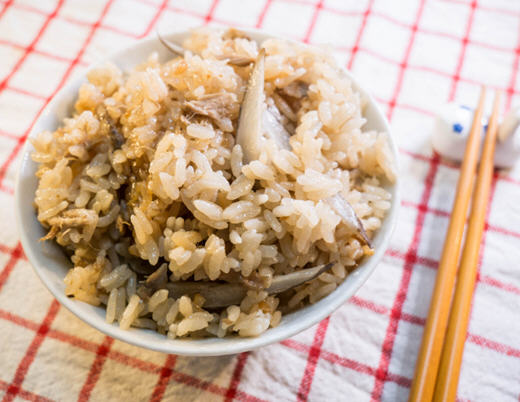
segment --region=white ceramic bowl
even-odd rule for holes
[[[21,237],[21,241],[26,254],[35,271],[45,285],[60,303],[85,322],[111,337],[145,348],[173,354],[197,356],[210,356],[232,354],[250,350],[286,339],[317,323],[328,316],[352,296],[372,273],[383,256],[386,249],[395,224],[399,205],[398,183],[388,187],[393,197],[392,206],[380,229],[374,238],[375,254],[361,263],[333,293],[316,303],[298,311],[284,316],[279,326],[268,330],[259,337],[250,338],[227,337],[222,339],[212,338],[195,340],[189,339],[168,340],[165,336],[153,331],[140,329],[121,330],[117,324],[106,324],[105,319],[105,309],[74,300],[65,296],[63,279],[71,265],[59,247],[54,242],[38,242],[46,232],[37,220],[33,204],[37,181],[35,174],[37,166],[29,157],[34,148],[28,141],[24,150],[16,185],[16,211]],[[65,116],[70,115],[79,87],[87,79],[83,76],[71,82],[58,92],[34,125],[30,137],[44,130],[54,131]],[[162,62],[173,57],[155,37],[137,43],[107,58],[124,70],[128,70],[147,58],[151,52],[157,51]],[[367,119],[366,129],[390,132],[387,120],[373,99],[356,81],[354,77],[347,73],[354,83],[354,87],[368,99],[365,115]],[[165,35],[166,38],[179,43],[188,36],[189,31]],[[260,42],[270,37],[264,33],[256,31],[245,31],[255,40]],[[397,161],[397,150],[394,139],[390,136],[392,150]]]

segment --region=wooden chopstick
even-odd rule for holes
[[[467,331],[473,293],[476,280],[479,252],[484,226],[494,167],[494,154],[498,128],[498,119],[501,94],[497,93],[494,100],[493,111],[490,118],[479,168],[477,181],[473,199],[470,218],[460,266],[444,345],[434,395],[434,401],[455,401],[463,352]]]
[[[409,400],[414,401],[427,402],[432,400],[445,333],[447,323],[458,262],[460,254],[461,242],[471,194],[480,147],[482,124],[482,119],[486,90],[482,87],[479,103],[475,112],[472,126],[466,147],[456,191],[456,196],[445,241],[442,255],[439,265],[428,316],[424,330],[421,348],[416,365],[414,380],[412,384]]]

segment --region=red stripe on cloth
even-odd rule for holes
[[[371,376],[375,376],[376,369],[375,368],[349,358],[341,356],[335,353],[322,349],[320,358],[332,364],[336,364],[354,371]],[[307,353],[310,348],[309,346],[292,339],[289,339],[281,342],[282,345],[300,352]],[[396,383],[401,386],[406,387],[411,387],[411,379],[406,377],[390,373],[388,375],[388,381]],[[379,308],[378,311],[382,311]]]
[[[307,353],[307,355],[309,351],[311,347],[311,346],[298,342],[291,338],[290,338],[280,342],[280,344],[300,352]]]
[[[516,358],[520,358],[520,350],[504,344],[488,339],[484,337],[472,334],[468,334],[467,340],[479,346],[487,348],[499,353]]]
[[[217,6],[218,6],[219,0],[213,0],[213,1],[208,11],[208,12],[204,18],[206,24],[210,22],[213,18],[213,15],[215,11]]]
[[[63,5],[64,0],[59,0],[56,6],[52,12],[48,14],[44,22],[34,38],[25,50],[22,56],[16,63],[9,73],[0,83],[0,92],[4,90],[12,76],[18,71],[42,36],[45,31],[50,23],[55,17]]]
[[[15,0],[10,0],[5,3],[4,4],[1,11],[0,12],[0,18],[2,18],[8,9],[13,5],[14,1]]]
[[[226,393],[225,398],[226,402],[232,401],[235,397],[237,393],[238,387],[240,383],[241,377],[243,371],[249,355],[249,352],[243,352],[238,356],[237,361],[235,368],[231,377],[230,383]]]
[[[428,72],[451,79],[457,78],[456,79],[457,82],[462,82],[476,86],[480,86],[483,84],[482,81],[470,79],[471,78],[462,77],[459,75],[454,75],[447,72],[441,71],[431,67],[427,66],[418,66],[410,65],[409,68],[415,70]],[[500,90],[504,90],[505,87],[498,85],[494,85],[487,82],[486,86],[491,89]],[[513,90],[512,92],[517,95],[517,92]]]
[[[375,373],[375,369],[364,364],[360,363],[348,358],[339,356],[337,354],[326,351],[322,351],[322,358],[332,363],[341,365],[341,366],[349,368],[357,372],[367,374],[373,376]]]
[[[422,114],[431,117],[435,115],[435,113],[430,110],[424,109],[418,106],[401,103],[400,103],[396,101],[394,105],[395,107],[408,110]],[[390,102],[377,97],[375,98],[380,102],[382,101],[383,103],[390,104]]]
[[[509,283],[506,283],[486,275],[480,275],[479,277],[479,281],[480,283],[495,287],[515,294],[520,296],[520,288]]]
[[[39,55],[52,59],[59,61],[67,62],[71,62],[71,59],[62,56],[56,55],[43,51],[35,49],[32,49],[32,52]],[[24,46],[10,41],[5,39],[0,39],[0,45],[8,46],[15,49],[24,51],[26,50],[28,46]]]
[[[0,191],[1,191],[10,195],[13,195],[14,193],[14,189],[10,187],[5,185],[6,184],[0,184]]]
[[[107,354],[107,358],[126,366],[134,368],[147,373],[158,374],[160,373],[161,367],[153,363],[137,358],[125,354],[111,349]],[[98,344],[70,334],[56,330],[51,330],[47,336],[51,338],[89,352],[96,353],[99,348]],[[32,323],[18,317],[13,317],[6,314],[0,310],[0,318],[8,319],[10,321],[18,324],[26,328],[31,329]]]
[[[506,9],[494,7],[479,5],[479,9],[485,11],[489,11],[510,16],[520,17],[520,13],[513,10]],[[437,0],[439,1],[455,3],[466,5],[468,5],[468,2],[464,0]]]
[[[424,209],[424,210],[437,216],[444,217],[449,217],[450,213],[447,211],[442,210],[435,208],[431,208],[411,201],[403,200],[401,203],[402,206],[417,209]]]
[[[515,50],[513,47],[502,46],[494,44],[474,40],[469,37],[467,38],[468,44],[496,51],[505,53],[509,53]],[[419,32],[430,35],[440,37],[444,37],[459,42],[463,39],[455,35],[446,32],[438,31],[428,29],[424,29],[420,28]]]
[[[5,87],[6,90],[14,92],[25,96],[34,98],[40,100],[46,100],[47,98],[46,96],[42,95],[20,88],[15,87],[10,85],[9,85]]]
[[[21,386],[30,367],[35,358],[37,353],[47,334],[54,319],[59,311],[60,305],[57,300],[53,300],[44,319],[39,327],[33,340],[29,346],[24,356],[17,367],[13,380],[9,385],[6,394],[3,399],[3,402],[8,402],[14,400],[21,390]]]
[[[351,56],[347,65],[347,70],[351,70],[353,63],[358,52],[362,37],[365,30],[366,26],[369,16],[372,11],[374,0],[370,0],[364,13],[362,18],[360,27],[356,36],[354,44],[351,51]]]
[[[396,85],[392,96],[389,102],[388,115],[389,120],[391,120],[396,104],[399,93],[400,93],[403,82],[404,76],[405,70],[406,72],[408,62],[418,29],[419,22],[423,12],[425,3],[425,0],[421,0],[418,9],[415,19],[414,23],[411,28],[411,34],[409,42],[405,51],[404,57],[399,66],[399,70]]]
[[[23,254],[21,243],[18,243],[15,247],[10,253],[10,257],[3,269],[0,273],[0,292],[8,279],[10,274],[16,265],[16,264]],[[4,252],[4,250],[0,250]]]
[[[320,357],[330,362],[330,363],[342,365],[342,366],[353,370],[357,372],[373,376],[375,372],[374,368],[362,363],[353,360],[345,357],[341,357],[336,354],[322,349]],[[289,340],[282,341],[281,344],[287,347],[303,353],[308,353],[311,347],[299,342],[292,339],[287,339]]]
[[[309,43],[311,36],[316,24],[319,17],[320,11],[322,9],[324,0],[319,0],[315,7],[312,17],[306,32],[302,40],[305,43]]]
[[[6,254],[11,254],[16,248],[20,246],[21,248],[21,243],[18,243],[13,247],[12,248],[2,244],[0,244],[0,252]],[[26,260],[26,257],[24,253],[22,248],[21,251],[20,259],[22,259]]]
[[[389,367],[392,355],[395,338],[400,320],[402,316],[402,309],[407,293],[411,277],[413,267],[417,262],[417,252],[420,241],[426,213],[424,209],[419,209],[416,219],[414,232],[412,240],[404,260],[403,272],[400,283],[399,288],[390,313],[390,318],[386,333],[382,347],[382,354],[376,374],[376,380],[371,396],[373,401],[380,401],[383,390],[384,384],[387,379]],[[429,201],[433,186],[433,182],[438,169],[438,157],[435,157],[430,164],[430,167],[425,179],[424,189],[421,198],[421,205],[427,205]]]
[[[22,327],[33,331],[37,331],[39,326],[36,322],[29,320],[17,315],[5,310],[1,309],[0,310],[0,319],[1,319],[5,320]]]
[[[325,337],[330,320],[330,317],[328,317],[320,322],[316,331],[312,345],[309,350],[307,362],[297,395],[297,401],[306,401],[310,392],[317,364],[320,357],[322,347]]]
[[[462,45],[461,52],[459,56],[453,77],[449,94],[449,100],[454,100],[456,91],[458,81],[460,80],[460,75],[465,58],[466,51],[473,22],[475,13],[477,6],[477,0],[473,0],[470,6],[470,12],[464,36],[462,40]]]
[[[368,9],[371,9],[373,1],[369,1],[366,11],[354,10],[344,10],[326,6],[323,7],[323,10],[333,14],[344,16],[355,17],[362,17],[366,14]],[[399,20],[391,16],[386,15],[386,14],[375,11],[370,11],[370,14],[381,17],[381,18],[393,23],[404,27],[409,28],[409,27],[406,23]]]
[[[487,231],[496,232],[511,237],[520,238],[520,232],[518,232],[497,226],[489,224],[489,219],[487,219],[485,229]],[[450,214],[448,211],[440,210],[440,209],[427,207],[426,210],[429,213],[431,213],[437,216],[449,218]],[[412,201],[403,200],[400,204],[403,206],[417,209],[425,207]],[[496,176],[494,180],[498,181],[500,177]]]
[[[436,269],[439,263],[439,261],[430,258],[418,256],[417,255],[415,261],[416,266],[417,264],[422,265],[429,268]],[[388,249],[386,253],[386,255],[396,258],[404,260],[406,259],[407,254],[406,254],[394,249]]]
[[[161,401],[163,397],[170,379],[173,373],[173,369],[175,365],[177,357],[174,355],[168,355],[165,360],[164,366],[161,368],[158,381],[150,399],[150,402],[157,402]]]
[[[86,380],[79,394],[78,402],[85,402],[89,400],[91,393],[95,386],[99,378],[104,364],[107,358],[110,348],[114,341],[114,339],[109,337],[110,336],[105,336],[103,343],[99,346],[96,352],[96,356],[94,361],[90,369]]]
[[[436,153],[433,155],[425,155],[404,149],[400,147],[400,152],[409,156],[415,159],[424,161],[429,162],[432,160]],[[514,178],[508,175],[500,174],[498,176],[498,180],[507,182],[515,185],[520,186],[520,178]],[[441,158],[438,163],[442,166],[448,168],[457,170],[461,167],[457,164],[446,159]],[[408,109],[411,108],[407,105],[398,105],[399,107]],[[376,98],[378,101],[382,101],[380,99]]]
[[[262,27],[266,15],[271,5],[273,0],[266,0],[262,9],[258,17],[257,21],[255,25],[255,28],[261,28],[261,25]]]
[[[353,296],[348,302],[360,307],[376,312],[380,314],[388,314],[388,308],[383,306],[378,305],[375,303],[371,301],[360,298],[356,296]]]
[[[157,10],[149,24],[146,29],[139,37],[144,37],[148,35],[151,31],[154,26],[157,22],[161,15],[163,13],[166,8],[168,4],[168,0],[163,0],[163,1],[160,6]]]
[[[511,292],[520,295],[520,288],[510,284],[505,283],[489,276],[485,276],[479,275],[477,281],[487,285],[496,287],[508,292]],[[439,262],[440,261],[429,258],[417,256],[415,264],[423,265],[423,266],[434,269],[437,269]],[[396,258],[405,260],[405,254],[393,249],[389,249],[386,253],[386,255]],[[356,296],[350,300],[363,308],[369,306],[363,306],[358,302]]]
[[[507,94],[505,105],[505,110],[509,110],[511,106],[513,96],[515,91],[517,76],[519,70],[520,56],[520,22],[518,28],[517,46],[515,50],[515,54],[512,68],[512,72],[507,91],[506,96]]]
[[[426,318],[418,317],[418,316],[406,313],[403,313],[401,317],[402,320],[409,323],[420,326],[424,326],[426,322]]]
[[[507,345],[496,342],[482,336],[470,333],[469,332],[467,340],[484,348],[492,350],[498,353],[520,358],[520,350]],[[419,326],[424,326],[427,319],[410,314],[403,313],[402,320]],[[386,309],[388,315],[388,309],[383,306],[379,306],[375,309],[370,308],[375,304],[369,302],[367,303],[363,303],[361,306],[369,309],[374,312],[379,313],[383,310]],[[325,357],[325,354],[321,355]]]
[[[180,7],[176,7],[171,5],[167,5],[166,9],[173,12],[198,18],[205,20],[205,19],[209,13],[202,14],[192,10],[188,9],[184,9]],[[154,6],[157,4],[153,1],[149,0],[137,0],[142,3]],[[211,12],[211,17],[209,18],[213,21],[220,22],[224,22],[222,21],[217,19],[213,16],[213,12]],[[215,7],[210,6],[210,9]]]
[[[518,238],[520,238],[520,232],[518,232],[503,228],[494,225],[488,224],[487,223],[486,229],[490,231],[496,232],[504,235],[513,237]]]
[[[110,359],[120,364],[128,366],[137,369],[141,371],[150,373],[155,374],[160,374],[161,367],[153,363],[137,358],[130,356],[118,351],[110,350],[107,356]],[[52,335],[56,337],[56,339],[60,339],[73,345],[77,347],[82,347],[82,343],[83,339],[66,336],[68,334],[61,333],[57,333]]]
[[[28,401],[37,402],[53,402],[52,400],[20,388],[18,395],[19,397],[24,399]],[[0,379],[0,390],[3,391],[7,391],[9,384],[6,382]]]
[[[20,139],[19,138],[19,136],[2,130],[0,128],[0,136],[11,139],[16,140]]]
[[[374,376],[376,371],[375,369],[366,365],[357,362],[352,360],[327,351],[322,351],[322,358],[334,364],[338,364],[344,367],[351,368],[356,371],[361,373],[365,373]],[[399,375],[388,373],[388,380],[397,384],[404,387],[411,387],[411,379]]]
[[[317,1],[313,0],[276,0],[280,2],[299,4],[304,5],[315,5]]]
[[[508,182],[512,184],[519,185],[520,187],[520,179],[518,178],[514,178],[510,176],[500,175],[499,178],[501,180]]]

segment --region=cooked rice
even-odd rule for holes
[[[290,150],[280,148],[272,141],[267,141],[258,159],[246,164],[235,140],[239,110],[252,66],[239,67],[228,64],[221,55],[255,58],[259,47],[255,42],[233,32],[208,29],[195,30],[183,45],[193,52],[160,64],[156,54],[130,72],[122,72],[113,63],[91,71],[79,92],[74,114],[54,132],[41,132],[33,141],[33,158],[39,165],[35,202],[39,220],[49,231],[45,239],[55,239],[70,256],[73,266],[65,277],[67,295],[94,305],[106,305],[106,322],[118,321],[121,328],[138,327],[156,330],[172,338],[186,336],[256,336],[279,324],[283,312],[296,309],[330,294],[371,249],[361,243],[324,199],[339,193],[352,205],[370,237],[378,230],[391,202],[391,196],[383,187],[383,180],[394,181],[394,165],[386,133],[362,130],[364,101],[325,50],[274,39],[265,40],[265,104],[279,115],[290,136]],[[335,266],[315,279],[275,297],[262,290],[249,290],[241,304],[207,312],[202,296],[171,298],[166,288],[148,294],[142,283],[147,276],[161,267],[168,267],[169,281],[237,281],[239,276],[254,278],[267,288],[275,276],[330,262]]]

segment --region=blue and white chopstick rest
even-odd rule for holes
[[[432,143],[434,150],[443,156],[456,161],[462,161],[473,117],[473,109],[453,103],[449,103],[442,107],[435,119],[432,135]],[[495,153],[495,166],[502,168],[511,168],[520,157],[520,108],[516,108],[511,110],[504,118],[500,126],[498,136],[498,140]],[[486,128],[487,130],[487,117],[483,123],[482,141],[484,139]]]

